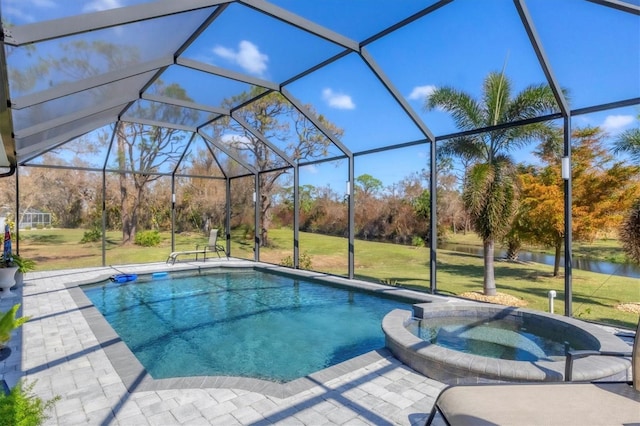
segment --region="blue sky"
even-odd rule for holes
[[[411,25],[365,47],[431,131],[437,135],[455,132],[456,128],[446,113],[423,110],[424,98],[436,87],[450,85],[479,97],[484,77],[491,71],[499,71],[504,66],[516,92],[531,84],[545,83],[545,78],[511,0],[457,0]],[[636,16],[581,0],[527,0],[527,4],[557,80],[569,91],[571,107],[577,108],[640,96],[640,19]],[[232,4],[203,36],[185,52],[184,57],[231,69],[250,76],[280,83],[309,67],[341,51],[336,45],[284,24],[238,4]],[[354,152],[425,138],[401,110],[357,54],[351,54],[338,61],[286,87],[302,102],[314,105],[315,109],[344,130],[343,142]],[[276,0],[272,2],[359,42],[435,1],[328,0],[316,1]],[[64,2],[49,0],[0,0],[4,19],[17,24],[28,23],[145,2],[140,0],[103,0]],[[391,184],[428,166],[428,145],[357,159],[356,176],[367,173]],[[195,102],[217,105],[225,97],[244,89],[241,83],[208,78],[182,67],[171,67],[162,78],[167,82],[180,81]],[[114,28],[81,37],[112,40],[136,47],[150,60],[176,48],[166,42],[167,25],[149,25],[141,23],[134,30]],[[573,126],[600,126],[613,136],[638,124],[638,106],[574,117]],[[346,172],[345,166],[325,165],[306,169],[303,178],[316,185],[328,184],[343,191]],[[172,31],[188,31],[211,11],[203,11],[172,19]],[[531,157],[531,149],[514,154],[524,160]],[[56,46],[42,44],[41,50],[55,52]]]

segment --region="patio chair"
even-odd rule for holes
[[[170,253],[166,261],[166,263],[174,264],[178,257],[182,255],[191,255],[195,254],[197,262],[199,254],[203,254],[203,261],[206,261],[207,253],[214,252],[220,257],[220,252],[224,253],[228,260],[228,255],[226,252],[225,248],[217,243],[217,239],[218,229],[212,229],[210,232],[209,240],[207,244],[197,244],[195,250],[177,251]]]
[[[228,260],[228,255],[225,248],[221,245],[217,243],[218,229],[213,229],[210,231],[209,242],[205,245],[196,245],[196,250],[204,250],[204,258],[206,261],[206,256],[208,252],[215,252],[220,258],[220,252],[224,253]]]
[[[431,425],[438,411],[448,425],[556,425],[565,424],[598,425],[629,424],[640,425],[640,321],[631,353],[620,353],[589,351],[576,351],[568,354],[566,363],[565,382],[507,383],[485,384],[453,385],[444,389],[437,398],[426,424]],[[632,357],[632,382],[570,382],[572,374],[573,360],[596,355]]]

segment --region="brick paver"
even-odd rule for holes
[[[10,357],[0,363],[0,377],[12,386],[21,378],[30,383],[35,381],[34,393],[46,399],[58,394],[62,398],[49,413],[48,425],[235,425],[410,425],[423,424],[435,398],[444,385],[414,372],[392,357],[375,358],[367,365],[312,386],[300,384],[301,392],[280,398],[268,393],[230,388],[206,388],[129,391],[90,327],[81,310],[74,301],[66,287],[69,282],[83,282],[117,273],[114,269],[106,267],[80,270],[33,272],[26,274],[24,287],[15,291],[17,297],[0,300],[0,311],[5,311],[15,303],[23,303],[22,315],[31,316],[31,320],[22,327],[11,342],[13,351]],[[127,272],[142,273],[165,268],[164,264],[126,266]]]

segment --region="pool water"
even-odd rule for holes
[[[556,358],[564,358],[568,350],[576,350],[587,349],[584,343],[574,339],[570,341],[567,337],[531,323],[516,321],[508,318],[492,319],[472,317],[436,317],[425,320],[418,320],[410,323],[408,329],[416,336],[431,343],[450,349],[466,353],[493,358],[524,361],[552,360]]]
[[[137,281],[123,284],[109,283],[83,288],[87,296],[140,361],[153,378],[218,375],[253,377],[278,382],[290,381],[375,349],[384,347],[384,335],[381,329],[381,321],[385,314],[394,309],[411,309],[411,304],[370,294],[303,281],[299,279],[252,270],[243,270],[155,280],[141,278]]]

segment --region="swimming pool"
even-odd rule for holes
[[[287,382],[384,346],[384,335],[381,329],[381,321],[385,314],[394,309],[411,309],[411,303],[354,290],[320,284],[300,279],[253,269],[230,270],[210,270],[201,275],[177,275],[164,279],[141,276],[137,281],[121,284],[108,282],[82,287],[85,293],[154,379],[178,377],[220,375],[250,377],[277,382]]]

